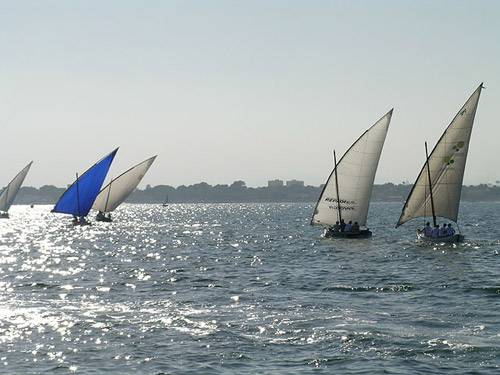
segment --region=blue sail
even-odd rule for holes
[[[102,159],[80,176],[77,179],[62,195],[56,204],[52,212],[71,214],[82,218],[88,214],[99,192],[118,149],[118,148]]]

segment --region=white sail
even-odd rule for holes
[[[318,201],[310,224],[329,226],[340,220],[338,196],[340,201],[340,216],[346,221],[358,222],[359,226],[365,226],[368,213],[369,204],[375,176],[379,160],[393,112],[392,108],[391,110],[366,131],[347,151],[336,165],[338,182],[335,176],[335,169],[331,172]]]
[[[14,201],[17,194],[22,185],[27,174],[33,162],[30,162],[27,166],[22,169],[14,178],[4,189],[0,195],[0,212],[7,212]]]
[[[112,212],[133,192],[140,182],[154,161],[157,156],[154,156],[138,164],[111,181],[111,182],[102,189],[93,204],[93,209],[105,212]]]
[[[436,216],[446,218],[456,222],[458,215],[461,191],[469,144],[472,128],[480,95],[483,85],[481,84],[466,102],[446,129],[429,156],[428,163],[429,167],[431,184],[429,183],[427,163],[425,163],[405,203],[397,226],[417,217],[432,216],[430,188],[431,185]]]

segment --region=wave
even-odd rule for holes
[[[388,293],[392,293],[409,292],[417,289],[414,285],[410,284],[390,284],[382,286],[360,286],[340,285],[329,287],[323,288],[322,291],[328,292],[332,291],[353,292],[367,292]]]

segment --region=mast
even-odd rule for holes
[[[98,211],[108,213],[112,212],[132,194],[155,160],[156,156],[153,156],[127,170],[111,180],[106,186],[101,189],[93,203],[92,208]]]
[[[430,195],[431,205],[433,220],[434,228],[437,224],[433,195],[431,178],[429,162],[429,158],[428,151],[427,142],[425,142],[426,159],[427,169],[428,178]]]
[[[108,211],[107,210],[107,208],[109,200],[111,189],[111,185],[113,181],[113,179],[111,179],[111,182],[109,184],[108,192],[105,205],[105,209],[104,212]]]
[[[428,207],[429,197],[433,203],[433,216],[445,218],[457,222],[460,203],[460,198],[471,135],[482,87],[482,83],[466,101],[456,114],[439,139],[434,148],[427,157],[427,161],[422,167],[409,193],[396,226],[399,226],[415,218],[429,216]],[[430,171],[430,164],[432,160],[434,170]],[[442,189],[437,186],[447,185]],[[431,191],[427,190],[430,185]]]
[[[365,226],[374,179],[383,146],[391,119],[392,109],[364,132],[347,150],[342,157],[337,160],[335,151],[333,156],[335,165],[331,171],[322,189],[312,215],[310,225],[333,226],[337,220],[350,220],[357,221],[361,226]],[[339,207],[334,207],[335,201],[338,203]],[[342,181],[338,180],[342,174]],[[342,188],[342,196],[339,195]]]
[[[334,156],[334,160],[335,168],[334,166],[335,178],[336,190],[338,206],[338,210],[339,222],[342,220],[341,213],[340,199],[339,192],[338,180],[337,167],[336,155],[335,150],[333,152]]]
[[[118,149],[116,149],[100,160],[82,174],[76,174],[77,178],[65,191],[60,197],[53,208],[52,212],[68,214],[75,216],[86,217],[88,214],[95,200],[98,195],[105,178]],[[102,198],[105,198],[104,193]]]
[[[78,216],[80,216],[80,207],[79,190],[79,186],[78,182],[79,180],[78,173],[76,173],[76,185],[77,195],[77,208]]]

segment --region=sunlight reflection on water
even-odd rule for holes
[[[174,204],[167,207],[148,205],[125,205],[116,211],[115,222],[73,227],[70,218],[50,213],[49,206],[13,206],[10,220],[0,220],[0,367],[0,373],[26,373],[59,370],[63,372],[90,373],[183,372],[190,369],[198,372],[283,373],[325,370],[382,372],[386,368],[398,369],[402,361],[411,361],[416,368],[460,366],[465,358],[471,369],[480,368],[485,373],[496,373],[498,369],[499,314],[496,308],[500,289],[497,279],[499,236],[492,227],[488,238],[474,238],[457,247],[419,247],[412,241],[412,227],[393,230],[392,222],[400,205],[374,204],[371,222],[375,231],[374,239],[361,241],[339,241],[320,239],[319,229],[308,226],[311,204],[210,204],[190,205]],[[479,220],[480,211],[500,208],[464,205],[468,220]]]

